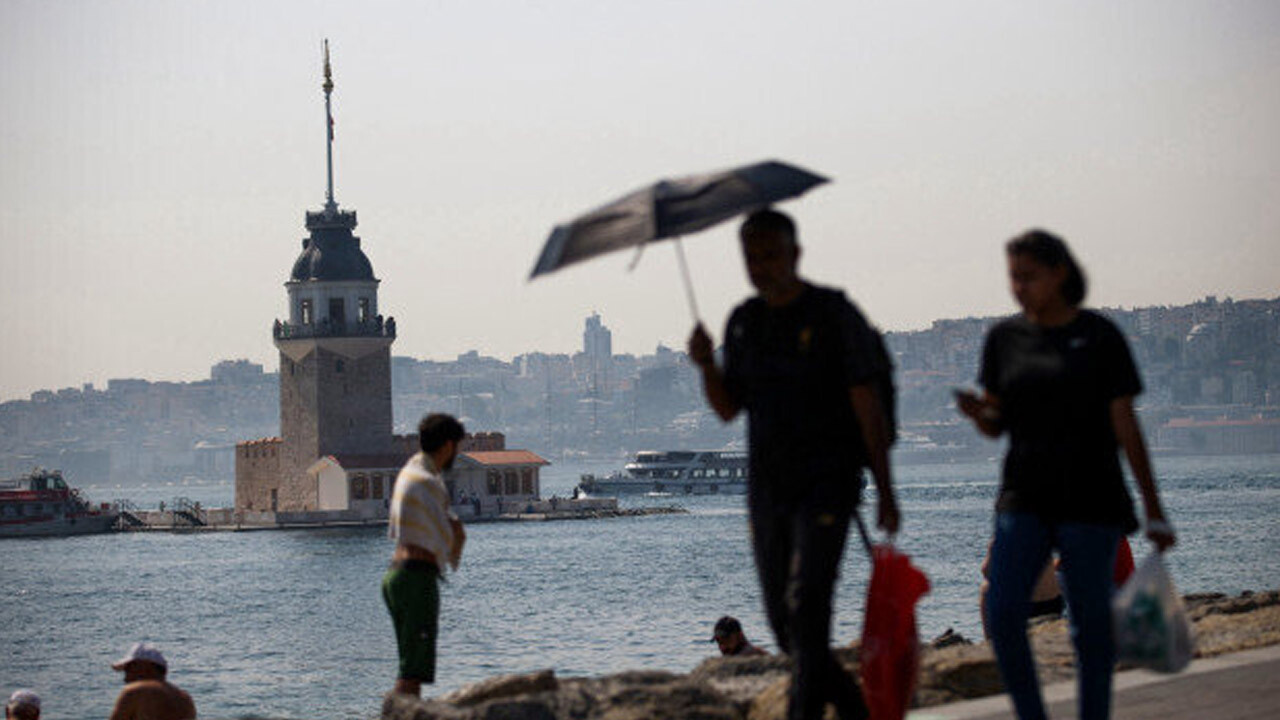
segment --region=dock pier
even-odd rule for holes
[[[172,505],[161,510],[143,510],[125,499],[113,502],[119,513],[116,530],[122,532],[221,532],[385,526],[388,518],[383,514],[370,514],[351,510],[278,512],[264,511],[238,511],[232,508],[204,508],[183,498],[176,498]],[[662,506],[620,509],[616,498],[561,499],[524,502],[501,513],[475,514],[471,506],[463,504],[454,508],[466,524],[505,522],[538,522],[562,520],[583,520],[687,513],[686,509],[676,506]]]

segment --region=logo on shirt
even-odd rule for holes
[[[812,338],[813,332],[811,327],[805,327],[800,331],[798,339],[799,341],[798,345],[799,351],[803,354],[808,353]]]
[[[1074,337],[1069,340],[1069,349],[1076,350],[1085,347],[1087,343],[1086,337]]]

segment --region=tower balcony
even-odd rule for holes
[[[362,321],[332,322],[326,317],[315,323],[297,324],[276,320],[273,326],[273,336],[276,341],[326,338],[383,338],[394,339],[396,335],[396,325],[393,317],[386,318],[385,323],[382,316]]]
[[[355,210],[348,211],[338,210],[336,206],[320,211],[305,211],[305,225],[308,230],[329,229],[354,229],[357,225],[357,215]]]

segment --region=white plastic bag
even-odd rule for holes
[[[1160,672],[1173,673],[1179,672],[1189,664],[1194,650],[1190,624],[1181,600],[1165,565],[1159,551],[1150,554],[1139,566],[1112,600],[1113,622],[1117,659]]]

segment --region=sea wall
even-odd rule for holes
[[[384,698],[383,720],[673,720],[693,717],[702,720],[778,720],[785,719],[789,668],[785,656],[748,658],[709,658],[688,674],[639,670],[592,678],[558,678],[552,670],[492,678],[429,701],[391,693]],[[1207,657],[1280,643],[1280,589],[1231,597],[1215,594],[1190,595],[1184,599],[1196,633],[1196,657]],[[1000,693],[1002,688],[990,648],[947,633],[922,648],[921,666],[914,707],[923,707]],[[1035,624],[1030,630],[1042,682],[1056,682],[1073,677],[1072,652],[1064,620]],[[850,671],[857,672],[858,647],[838,648],[837,657]]]

